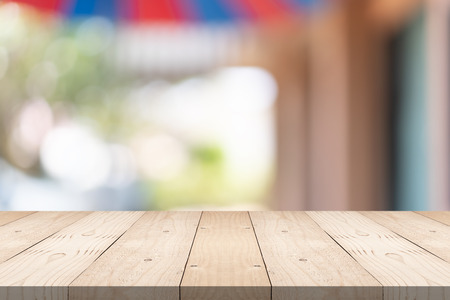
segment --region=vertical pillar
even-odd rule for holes
[[[450,80],[449,73],[450,66],[449,57],[449,51],[450,17],[449,13],[450,7],[449,1],[445,0],[430,0],[425,3],[426,48],[427,74],[427,95],[428,143],[429,184],[428,195],[429,200],[428,209],[435,210],[450,210],[450,197],[449,188],[450,184],[449,171],[450,163],[449,159],[450,151],[449,143],[450,143],[449,119],[450,109],[449,104],[450,98],[448,85]]]
[[[309,85],[308,98],[308,122],[307,187],[307,210],[346,210],[349,205],[349,104],[349,81],[347,33],[347,15],[346,7],[342,5],[332,11],[317,17],[312,22],[309,33],[308,60]]]

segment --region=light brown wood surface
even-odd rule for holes
[[[200,218],[201,212],[146,212],[144,216],[130,229],[103,255],[70,285],[69,295],[71,299],[86,299],[90,298],[113,299],[143,299],[147,297],[154,299],[179,299],[179,287],[184,270]],[[114,289],[104,288],[114,286],[118,287]]]
[[[68,285],[91,264],[141,216],[143,212],[95,212],[66,227],[55,234],[8,260],[0,264],[0,284],[7,287],[0,290],[0,299],[68,299]]]
[[[379,282],[354,260],[338,245],[304,212],[251,212],[250,214],[266,265],[272,286],[272,299],[295,299],[296,295],[304,295],[305,299],[361,299],[365,298],[376,299],[382,299],[382,288]]]
[[[427,212],[415,212],[417,213],[447,225],[450,226],[450,214],[449,212],[435,211],[431,211]]]
[[[2,262],[21,252],[69,225],[91,213],[89,212],[37,212],[0,227],[0,233],[2,245],[0,248],[0,262]]]
[[[437,255],[448,262],[450,262],[450,226],[441,223],[434,220],[418,214],[414,212],[405,211],[403,212],[362,212],[363,215],[391,230],[428,251]]]
[[[0,257],[0,300],[109,299],[200,299],[384,299],[450,299],[450,227],[448,223],[450,212],[317,212],[52,212],[18,213],[0,212]]]
[[[0,226],[2,226],[6,224],[24,217],[33,213],[35,212],[19,211],[10,212],[0,211]]]
[[[311,217],[346,251],[384,286],[384,299],[450,299],[450,264],[390,230],[357,212],[307,212]]]
[[[263,299],[270,299],[270,284],[249,216],[247,212],[204,212],[200,224],[189,258],[186,270],[181,285],[181,299],[187,299]]]

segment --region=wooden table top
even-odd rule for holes
[[[450,299],[450,212],[0,212],[0,299],[253,299]]]

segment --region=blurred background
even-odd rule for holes
[[[450,206],[449,188],[450,96],[448,87],[450,78],[450,2],[445,0],[95,0],[0,0],[0,210],[266,210],[448,210]]]

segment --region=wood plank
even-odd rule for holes
[[[2,226],[0,226],[0,233],[2,244],[0,250],[0,262],[3,262],[55,233],[65,227],[75,222],[88,215],[91,212],[37,212]]]
[[[417,211],[416,213],[427,217],[442,223],[450,226],[450,212],[448,211]]]
[[[179,287],[200,218],[201,212],[146,212],[116,243],[75,280],[69,287],[69,300],[87,299],[179,299]]]
[[[193,245],[181,286],[181,299],[270,299],[270,284],[249,216],[247,212],[204,212],[200,221],[200,225]]]
[[[362,267],[335,242],[304,212],[249,212],[268,272],[272,286],[272,299],[298,299],[300,294],[305,299],[382,299],[382,285]]]
[[[0,226],[2,226],[6,224],[17,220],[33,213],[35,212],[23,211],[0,211]]]
[[[307,212],[318,224],[358,262],[378,280],[384,287],[384,299],[450,299],[450,264],[405,239],[357,212]]]
[[[0,264],[0,299],[68,299],[68,285],[79,275],[113,243],[133,224],[142,216],[144,212],[94,212],[16,256]]]
[[[412,242],[427,250],[450,263],[450,253],[449,249],[450,241],[450,227],[439,222],[413,212],[404,211],[400,212],[360,212],[365,216],[380,224]]]

